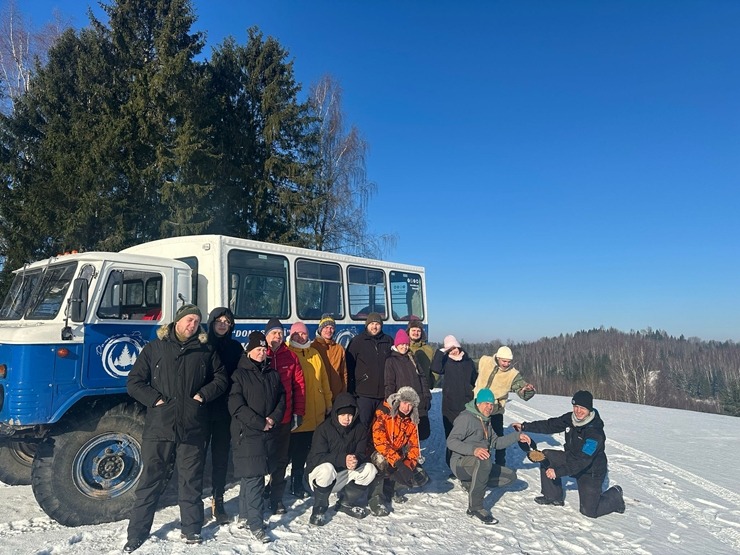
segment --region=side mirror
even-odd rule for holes
[[[78,278],[73,281],[73,285],[71,297],[69,300],[70,305],[69,310],[70,319],[76,323],[83,322],[86,316],[88,304],[88,290],[89,284],[87,280],[83,278]]]

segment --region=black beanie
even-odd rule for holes
[[[336,412],[338,416],[344,414],[350,414],[355,415],[356,411],[354,406],[349,405],[342,407],[338,408]]]
[[[177,322],[182,318],[187,315],[197,315],[202,320],[202,314],[199,308],[192,304],[185,304],[177,310],[174,321]]]
[[[249,341],[246,348],[247,353],[258,347],[267,347],[267,344],[265,336],[262,332],[258,331],[254,331],[249,334]]]
[[[593,395],[588,391],[582,390],[575,393],[572,399],[572,405],[580,406],[587,409],[592,412],[593,408]]]
[[[283,325],[282,324],[278,318],[271,318],[267,323],[264,333],[267,334],[272,330],[278,328],[284,331]]]

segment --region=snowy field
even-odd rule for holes
[[[290,554],[488,554],[721,554],[740,553],[740,480],[737,469],[740,458],[739,418],[619,403],[594,401],[605,423],[611,484],[620,484],[625,491],[626,513],[609,515],[595,520],[580,515],[574,483],[566,485],[566,507],[541,507],[532,501],[539,492],[538,467],[528,462],[516,445],[508,449],[509,466],[518,469],[519,481],[505,489],[489,491],[485,504],[501,522],[491,527],[465,516],[466,496],[458,484],[448,482],[439,404],[441,392],[435,391],[432,420],[433,435],[425,444],[426,465],[432,480],[422,491],[409,494],[409,500],[384,519],[370,516],[360,522],[330,509],[331,521],[322,528],[309,526],[311,499],[297,500],[286,494],[289,514],[270,518],[270,532],[276,541],[265,546],[245,539],[232,526],[217,527],[209,521],[202,532],[206,541],[197,547],[181,543],[177,507],[168,507],[158,511],[150,539],[135,553],[160,555],[173,553],[227,555],[253,553]],[[125,541],[127,521],[75,528],[64,528],[48,518],[37,506],[30,486],[0,486],[0,554],[75,555],[94,553],[120,553]],[[538,395],[528,403],[516,400],[507,407],[506,422],[542,419],[569,411],[569,398]],[[562,437],[533,435],[542,448],[560,445]],[[227,491],[227,512],[237,513],[237,485]]]

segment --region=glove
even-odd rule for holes
[[[301,426],[303,419],[302,415],[295,414],[292,417],[292,419],[291,432]]]
[[[398,462],[395,471],[392,475],[392,478],[396,481],[404,485],[411,487],[414,485],[414,475],[413,471],[406,466],[403,462]]]

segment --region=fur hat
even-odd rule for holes
[[[418,328],[422,330],[423,332],[423,324],[420,320],[416,319],[412,320],[411,320],[407,326],[407,332],[411,330],[413,328]]]
[[[278,318],[271,318],[267,323],[264,332],[265,335],[269,334],[273,329],[277,329],[284,330],[283,326]]]
[[[196,305],[190,304],[185,304],[176,311],[174,322],[178,322],[182,317],[189,315],[197,315],[202,321],[202,314],[200,310]]]
[[[410,345],[410,340],[409,336],[405,330],[401,329],[396,332],[394,342],[394,346],[398,346],[402,344]]]
[[[399,410],[400,402],[408,402],[412,404],[413,410],[412,408],[411,418],[414,424],[418,425],[419,419],[418,407],[420,403],[420,398],[416,391],[412,388],[408,386],[403,386],[395,393],[388,396],[387,402],[391,409],[390,417],[395,417]]]
[[[440,351],[446,352],[453,348],[461,348],[461,346],[457,339],[452,335],[447,335],[444,339],[443,343],[443,347]]]
[[[249,340],[246,348],[246,352],[249,353],[254,349],[260,347],[267,347],[267,344],[265,336],[262,332],[258,331],[254,331],[249,334]]]
[[[327,326],[334,326],[336,329],[336,324],[335,320],[331,314],[327,313],[321,315],[321,319],[319,323],[317,331],[317,335],[320,335],[322,330]]]
[[[297,332],[302,332],[308,335],[308,330],[306,326],[303,322],[296,322],[291,326],[290,331],[290,335]]]
[[[511,350],[508,346],[502,346],[496,351],[495,357],[499,359],[503,359],[512,360],[513,358],[513,354]]]
[[[571,401],[572,405],[576,406],[580,406],[590,411],[594,410],[593,409],[593,397],[590,391],[582,390],[575,393]]]

